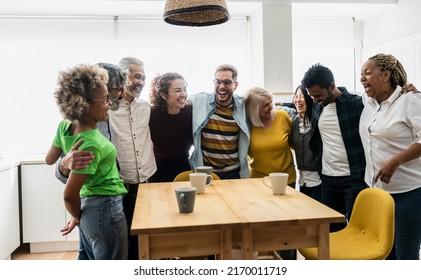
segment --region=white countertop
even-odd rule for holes
[[[2,157],[4,158],[0,158],[0,171],[2,171],[18,166],[22,164],[45,164],[45,154],[24,154],[22,155],[6,155]]]

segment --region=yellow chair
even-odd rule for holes
[[[344,229],[336,232],[330,233],[330,259],[337,260],[374,260],[385,259],[391,251],[394,240],[394,218],[395,206],[394,201],[390,194],[381,189],[375,188],[368,188],[361,191],[357,196],[349,223]],[[298,251],[307,259],[317,259],[317,248],[305,248]]]
[[[179,173],[174,179],[174,182],[181,181],[189,181],[189,174],[193,172],[193,170],[190,170]],[[213,180],[220,180],[219,176],[212,172],[212,176]]]

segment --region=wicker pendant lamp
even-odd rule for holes
[[[225,0],[166,0],[164,13],[163,16],[165,22],[175,25],[190,26],[206,26],[220,24],[228,21],[230,17]]]

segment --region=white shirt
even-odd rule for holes
[[[117,150],[117,157],[120,168],[120,177],[125,183],[132,184],[140,183],[145,181],[154,174],[157,168],[154,156],[149,126],[150,112],[150,106],[148,102],[141,99],[135,98],[130,104],[126,99],[121,100],[119,109],[116,111],[110,111],[110,124],[112,128],[112,138]]]
[[[364,149],[367,164],[366,165],[365,181],[369,186],[381,188],[391,193],[400,193],[409,191],[421,187],[421,158],[410,161],[399,166],[387,185],[379,180],[374,184],[374,178],[383,164],[391,157],[407,149],[415,143],[421,143],[421,94],[417,93],[409,93],[399,96],[401,88],[398,86],[393,94],[379,105],[375,99],[363,94],[363,99],[364,107],[360,121],[360,134]]]
[[[322,166],[322,174],[329,176],[350,176],[350,171],[349,164],[340,128],[337,114],[336,103],[333,102],[324,107],[319,119],[318,126],[323,143]]]

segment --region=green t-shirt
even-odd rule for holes
[[[61,148],[65,154],[69,153],[72,147],[78,140],[82,139],[83,143],[79,148],[79,150],[87,150],[93,152],[94,158],[91,164],[89,164],[87,168],[82,170],[72,170],[71,173],[84,174],[88,174],[88,176],[80,191],[80,197],[82,198],[87,196],[100,195],[115,195],[126,194],[127,192],[119,175],[116,163],[116,149],[112,143],[100,133],[98,129],[94,129],[82,132],[74,135],[70,135],[70,130],[71,122],[67,120],[63,120],[59,125],[56,135],[53,141],[53,146]]]

